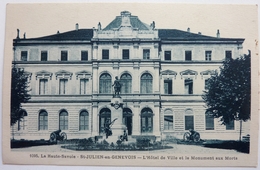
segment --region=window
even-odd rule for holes
[[[207,61],[211,61],[212,51],[205,51],[205,60]]]
[[[173,130],[173,116],[164,116],[164,130]]]
[[[205,115],[205,123],[206,121],[205,126],[206,126],[205,129],[208,130],[214,130],[214,118],[212,114],[208,112],[206,112]]]
[[[172,80],[164,80],[164,94],[172,94]]]
[[[79,122],[79,130],[88,130],[89,128],[89,115],[87,111],[83,111],[80,113]]]
[[[150,59],[150,49],[143,49],[143,59]]]
[[[111,122],[111,113],[110,109],[106,108],[105,108],[100,111],[99,122],[99,130],[100,134],[105,133],[105,122]]]
[[[226,130],[234,130],[235,128],[234,124],[234,120],[232,120],[227,124],[226,125]]]
[[[141,78],[141,93],[145,94],[146,93],[152,93],[152,87],[153,83],[152,85],[153,80],[152,76],[148,73],[146,73],[142,75]]]
[[[47,61],[47,51],[41,51],[41,61]]]
[[[81,60],[83,61],[87,61],[88,59],[88,51],[81,51]]]
[[[67,89],[68,79],[60,79],[59,82],[59,94],[66,94],[67,93]]]
[[[125,59],[129,59],[129,50],[127,49],[123,49],[122,54],[123,55],[122,58]]]
[[[185,130],[194,129],[194,123],[193,116],[185,116]]]
[[[68,130],[68,113],[65,111],[61,111],[61,113],[59,115],[59,129],[62,130]]]
[[[187,109],[185,112],[185,130],[194,129],[194,120],[193,111],[191,109]]]
[[[232,51],[225,51],[225,59],[231,59],[232,57]]]
[[[127,74],[123,74],[120,79],[120,82],[122,86],[121,87],[121,93],[124,94],[131,93],[132,91],[132,79],[131,75]]]
[[[109,50],[104,50],[103,48],[102,53],[102,59],[109,59]]]
[[[141,113],[141,132],[144,133],[151,132],[149,133],[153,132],[153,113],[151,109],[147,108],[146,108],[142,110]]]
[[[99,87],[99,93],[111,93],[112,83],[111,85],[112,80],[110,75],[107,73],[105,73],[100,76]]]
[[[191,79],[185,79],[184,84],[185,82],[185,94],[193,94],[193,80]]]
[[[21,61],[27,61],[28,53],[27,51],[21,51]]]
[[[48,130],[48,113],[45,111],[41,111],[39,114],[39,130]]]
[[[86,79],[80,79],[80,94],[87,94],[87,89],[88,81],[90,80]]]
[[[61,51],[61,61],[67,61],[68,59],[68,52],[66,51]]]
[[[207,90],[209,89],[209,79],[205,79],[204,89]]]
[[[164,52],[165,60],[171,60],[171,51],[166,51]]]
[[[40,79],[39,82],[39,95],[49,94],[48,93],[48,79]]]
[[[185,51],[185,60],[187,61],[191,61],[192,59],[192,51]]]
[[[19,114],[23,116],[22,117],[21,119],[17,121],[18,127],[18,131],[23,130],[25,130],[27,125],[27,118],[26,120],[27,112],[25,110],[21,110],[20,112],[19,110]]]
[[[164,116],[164,130],[173,130],[173,114],[172,110],[168,109],[166,111],[165,109]]]

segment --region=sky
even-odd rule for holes
[[[119,4],[111,3],[106,4],[104,3],[66,4],[57,4],[42,4],[38,5],[34,4],[7,5],[7,19],[6,28],[9,39],[15,38],[17,34],[16,29],[19,28],[21,38],[26,31],[26,37],[31,38],[44,36],[54,34],[59,30],[59,32],[65,32],[75,29],[75,24],[78,23],[80,28],[90,28],[97,27],[98,22],[101,22],[102,28],[109,24],[115,17],[120,15],[120,12],[126,10],[132,13],[132,15],[138,16],[141,21],[147,24],[155,21],[156,28],[180,29],[186,31],[189,26],[191,32],[196,33],[200,32],[204,35],[213,36],[215,37],[218,29],[220,30],[220,36],[224,38],[245,38],[244,47],[244,52],[247,53],[247,49],[254,50],[255,48],[255,41],[258,37],[257,32],[257,5],[198,5],[165,3],[123,3]]]

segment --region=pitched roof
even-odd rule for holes
[[[22,40],[52,40],[56,41],[73,40],[91,40],[91,39],[93,36],[93,29],[77,29],[79,30],[75,30],[62,33],[59,33],[47,36],[37,38],[21,39]]]
[[[214,37],[198,34],[193,33],[185,31],[174,29],[158,29],[158,35],[161,40],[181,40],[185,41],[190,40],[203,40],[220,41],[226,41],[230,40],[233,41],[235,40],[244,41],[244,39],[238,38],[220,38]]]
[[[129,16],[130,20],[130,23],[133,28],[138,28],[140,30],[149,30],[149,25],[145,24],[146,23],[141,22],[137,16]],[[122,16],[117,16],[114,20],[107,25],[103,30],[111,30],[116,29],[120,27],[122,23]]]

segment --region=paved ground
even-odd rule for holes
[[[170,149],[157,150],[151,151],[127,151],[124,153],[133,154],[143,154],[154,153],[171,154],[175,153],[188,154],[204,154],[202,153],[209,154],[232,154],[237,155],[244,154],[246,153],[242,153],[235,151],[237,150],[218,149],[202,147],[202,146],[191,145],[171,144],[166,145],[174,147]],[[110,152],[114,154],[117,153],[122,153],[125,151],[74,151],[61,148],[61,145],[47,145],[43,146],[39,146],[24,148],[18,148],[12,149],[12,151],[31,152],[76,152],[80,153],[87,152],[89,153],[92,152],[96,154],[101,153],[107,152],[105,153],[110,153]]]

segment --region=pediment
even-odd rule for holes
[[[199,72],[195,71],[189,69],[181,72],[180,71],[180,75],[198,75],[198,73]]]
[[[56,77],[56,79],[59,78],[67,78],[71,79],[73,73],[63,70],[59,71],[55,73]]]
[[[177,72],[170,70],[165,70],[160,73],[163,75],[177,75]]]
[[[83,78],[90,78],[92,74],[90,74],[92,73],[85,70],[82,71],[76,73],[76,79],[80,78],[78,77]]]
[[[51,80],[51,78],[53,74],[53,73],[43,70],[42,71],[36,72],[36,80],[39,78],[50,78]]]
[[[213,75],[217,73],[213,70],[208,70],[200,72],[200,75]]]

